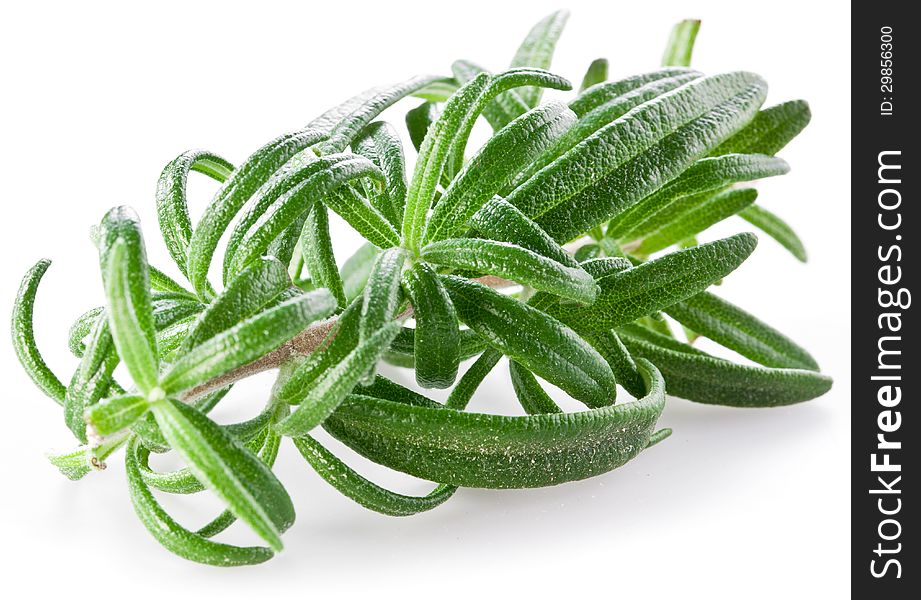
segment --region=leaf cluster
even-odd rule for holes
[[[79,364],[66,384],[44,363],[33,336],[33,302],[49,261],[39,261],[23,280],[13,314],[13,340],[23,366],[41,390],[62,406],[65,422],[81,446],[50,459],[69,479],[80,479],[124,446],[130,496],[141,522],[163,546],[186,559],[222,566],[261,563],[282,548],[281,535],[296,519],[293,503],[272,469],[281,441],[289,437],[311,468],[348,498],[385,515],[409,515],[439,506],[459,487],[515,488],[553,485],[608,472],[669,435],[655,427],[668,394],[698,402],[742,406],[772,406],[809,400],[832,385],[806,350],[752,315],[707,290],[745,262],[758,241],[750,232],[699,244],[695,237],[728,217],[740,216],[806,260],[801,241],[780,219],[757,204],[751,181],[787,173],[788,165],[774,155],[809,123],[809,107],[800,100],[762,109],[767,89],[760,76],[745,72],[704,75],[688,67],[699,21],[676,26],[659,70],[609,81],[607,60],[593,61],[571,100],[541,102],[543,90],[569,91],[569,81],[547,70],[568,14],[558,11],[533,27],[506,70],[494,73],[463,59],[453,64],[450,76],[422,76],[359,93],[295,131],[268,142],[237,166],[210,151],[186,151],[164,167],[156,191],[160,233],[185,284],[149,264],[138,217],[126,206],[111,209],[94,230],[106,303],[79,316],[68,337]],[[435,482],[433,492],[419,498],[398,494],[365,479],[312,436],[317,426],[376,463]],[[219,424],[208,416],[239,378],[276,367],[278,378],[262,410],[245,423]],[[503,356],[524,415],[504,416],[465,411],[475,390]],[[169,516],[154,493],[193,494],[206,490],[218,496],[227,510],[196,531]],[[368,242],[339,267],[330,233],[329,210],[340,216]],[[187,203],[187,179],[193,171],[220,182],[220,189],[193,226]],[[379,118],[384,110],[412,95],[424,101],[406,113],[405,126],[419,157],[409,166],[397,128]],[[412,369],[420,388],[452,388],[442,404],[378,374],[381,361]],[[213,540],[237,519],[263,538],[265,547],[236,547]],[[751,361],[742,364],[707,354],[692,344],[701,335]],[[550,383],[587,407],[583,412],[564,413],[540,383]],[[150,467],[150,454],[175,451],[186,466],[166,473]],[[468,148],[472,129],[482,117],[494,132],[480,148]],[[687,336],[675,335],[663,314],[684,326]],[[221,282],[208,280],[213,262],[220,261]],[[636,399],[617,403],[618,384]],[[124,365],[131,382],[116,380],[117,366]],[[474,359],[461,376],[461,362]]]

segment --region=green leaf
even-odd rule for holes
[[[808,103],[802,100],[794,100],[770,107],[759,112],[747,126],[713,150],[712,155],[735,153],[757,153],[774,155],[784,147],[807,126],[811,119],[811,113]]]
[[[157,211],[160,229],[168,250],[183,275],[187,275],[188,249],[193,230],[188,208],[187,193],[187,181],[190,170],[202,173],[221,183],[231,176],[234,169],[233,165],[218,155],[202,150],[192,150],[184,153],[166,165],[158,180],[156,196]]]
[[[662,66],[690,66],[694,44],[700,27],[700,20],[687,19],[677,23],[672,30],[662,60]]]
[[[538,172],[513,191],[507,199],[536,221],[557,241],[566,241],[581,235],[592,227],[617,215],[676,177],[750,120],[764,99],[766,88],[764,81],[754,74],[739,72],[697,79],[637,107],[594,133]]]
[[[559,245],[536,224],[517,208],[500,198],[496,197],[488,201],[470,220],[470,224],[482,237],[519,246],[569,267],[577,267],[578,263],[566,250]]]
[[[188,560],[216,566],[235,566],[261,563],[271,558],[274,554],[269,548],[255,547],[238,547],[211,541],[184,528],[165,512],[144,482],[141,476],[136,455],[137,443],[133,441],[126,454],[126,468],[130,495],[136,512],[140,520],[157,541],[170,551]]]
[[[580,94],[591,87],[603,82],[608,79],[609,64],[608,60],[603,58],[593,60],[586,71],[579,89]]]
[[[335,308],[335,300],[327,290],[316,290],[290,299],[271,307],[208,339],[186,353],[179,356],[163,376],[160,385],[167,393],[178,393],[260,358],[289,340],[313,322],[331,314]]]
[[[530,31],[518,49],[511,63],[510,67],[531,67],[549,70],[556,45],[569,17],[569,10],[560,10],[549,15],[537,23]],[[517,94],[524,102],[528,106],[533,108],[539,104],[543,88],[535,87],[525,87],[517,90]]]
[[[148,275],[146,254],[137,216],[129,207],[119,207],[109,211],[101,223],[100,258],[108,304],[107,312],[112,336],[118,353],[138,387],[145,394],[149,394],[157,385],[159,362]]]
[[[308,163],[302,168],[292,170],[274,180],[273,185],[263,192],[257,204],[238,225],[233,237],[238,241],[233,248],[228,247],[228,256],[225,260],[225,282],[243,268],[264,254],[269,245],[317,201],[323,202],[345,219],[372,243],[386,247],[399,241],[397,234],[380,213],[362,201],[358,202],[341,200],[336,191],[347,183],[366,177],[382,182],[383,176],[378,168],[366,158],[350,154],[339,154],[322,157]]]
[[[446,290],[435,272],[429,265],[419,262],[405,272],[403,279],[403,287],[413,307],[416,326],[414,333],[414,363],[416,382],[424,388],[447,388],[453,383],[457,376],[460,357],[460,337],[456,312]]]
[[[674,252],[659,258],[599,279],[601,291],[595,303],[588,307],[560,304],[547,309],[550,314],[581,330],[595,331],[606,330],[656,312],[701,292],[709,286],[737,268],[753,251],[758,239],[750,233],[743,233],[713,242]]]
[[[291,415],[276,424],[275,429],[280,434],[290,436],[301,436],[323,422],[352,390],[364,374],[373,367],[401,328],[401,324],[395,321],[386,324],[370,337],[362,341],[339,363],[323,372],[306,386],[299,391],[297,398],[300,404]]]
[[[701,403],[745,407],[762,407],[788,405],[816,398],[827,392],[832,386],[832,379],[815,371],[794,369],[778,369],[740,365],[699,352],[676,351],[624,334],[623,341],[633,356],[654,361],[665,379],[669,394]]]
[[[134,394],[127,394],[110,397],[88,408],[85,415],[86,422],[94,429],[95,433],[101,436],[115,433],[129,427],[146,413],[149,407],[149,403],[146,397]]]
[[[392,248],[380,254],[374,264],[364,291],[364,299],[359,326],[359,342],[367,340],[386,324],[393,320],[400,301],[400,285],[403,266],[406,256],[405,251],[400,248]],[[373,366],[366,375],[366,380],[370,383],[375,373]]]
[[[468,405],[476,390],[502,357],[500,352],[492,348],[486,348],[483,352],[466,371],[445,401],[444,407],[455,410],[464,410]],[[392,399],[386,396],[376,395],[385,399]]]
[[[670,68],[634,76],[597,86],[581,94],[568,105],[579,116],[578,120],[550,149],[532,163],[515,181],[516,187],[579,143],[636,107],[652,100],[702,76],[699,72],[681,68]]]
[[[757,190],[750,188],[731,189],[704,199],[699,202],[689,202],[675,218],[662,224],[659,228],[648,234],[636,248],[635,252],[640,255],[648,255],[692,237],[713,225],[741,211],[754,203],[757,197]]]
[[[294,522],[294,508],[287,493],[268,466],[207,417],[193,408],[175,400],[164,400],[152,405],[152,410],[163,434],[172,446],[183,458],[196,478],[219,497],[237,517],[248,525],[276,551],[280,551],[283,545],[279,535]]]
[[[618,383],[632,395],[638,397],[645,393],[643,378],[635,361],[618,335],[612,330],[589,333],[584,336],[592,345],[606,360],[614,373]]]
[[[460,319],[486,339],[490,345],[544,379],[561,388],[573,397],[591,407],[613,404],[616,393],[614,376],[604,359],[570,328],[551,317],[510,297],[498,293],[480,284],[452,276],[444,276],[442,280],[449,292]]]
[[[457,486],[439,485],[429,494],[419,497],[403,495],[386,489],[370,481],[352,469],[311,436],[294,437],[294,443],[304,458],[323,479],[347,497],[368,509],[390,516],[408,516],[433,509],[449,499],[457,489]]]
[[[344,187],[336,193],[331,194],[324,199],[325,203],[366,239],[382,249],[393,247],[399,245],[400,237],[396,230],[378,210],[369,204],[365,198],[349,187]]]
[[[467,269],[497,276],[585,304],[590,304],[595,300],[598,290],[594,279],[580,267],[567,266],[516,245],[484,239],[463,238],[446,240],[430,244],[422,249],[422,258],[432,263],[457,269]]]
[[[380,251],[377,247],[369,243],[365,243],[351,256],[343,264],[340,274],[344,294],[348,302],[362,294],[372,267]]]
[[[577,413],[522,416],[504,416],[447,410],[430,402],[402,402],[357,395],[350,396],[326,422],[325,427],[336,438],[373,461],[422,478],[467,487],[516,488],[552,485],[601,474],[624,464],[638,454],[648,443],[665,402],[663,381],[654,366],[641,360],[641,369],[646,380],[648,395],[637,401]]]
[[[432,124],[438,119],[441,111],[437,104],[432,102],[426,102],[410,110],[406,113],[405,120],[410,139],[417,153],[420,149],[423,141]]]
[[[665,309],[668,314],[697,333],[733,350],[750,359],[769,367],[794,368],[813,370],[818,370],[818,365],[809,353],[783,334],[740,308],[710,293],[703,292]]]
[[[423,244],[450,238],[462,233],[471,217],[487,202],[509,184],[514,177],[545,150],[569,128],[575,120],[575,115],[563,103],[551,102],[532,110],[518,118],[495,134],[466,165],[445,191],[428,220],[423,237]]]
[[[371,204],[395,227],[399,227],[404,212],[407,189],[405,170],[405,160],[402,143],[396,131],[389,124],[382,122],[374,122],[364,129],[353,145],[354,151],[372,161],[382,171],[386,183],[385,192],[371,197]]]
[[[807,262],[807,253],[801,240],[792,228],[779,217],[766,209],[757,205],[752,205],[741,211],[739,216],[768,234],[790,252],[795,257],[802,262]]]
[[[613,219],[608,228],[607,235],[622,240],[634,240],[645,236],[681,214],[686,204],[708,199],[714,196],[706,192],[718,192],[730,185],[785,174],[790,168],[784,160],[757,154],[731,154],[699,160],[678,178]]]
[[[384,357],[388,363],[406,368],[415,368],[415,328],[404,327],[394,340]],[[460,341],[459,346],[459,357],[462,361],[481,354],[487,347],[486,342],[475,332],[469,329],[463,329],[458,332]]]
[[[310,128],[281,136],[270,142],[255,152],[232,173],[209,204],[193,232],[189,243],[187,273],[192,286],[200,296],[207,298],[212,295],[207,278],[214,252],[221,238],[235,216],[258,189],[268,182],[272,175],[293,157],[324,138],[324,133]]]
[[[509,361],[509,368],[510,377],[518,400],[525,412],[530,415],[562,413],[561,409],[543,389],[532,373],[514,361]]]
[[[267,306],[291,286],[286,267],[275,258],[265,257],[253,263],[232,280],[221,294],[209,304],[182,342],[181,349],[185,352],[254,315]]]
[[[437,185],[448,158],[451,146],[459,130],[463,129],[463,121],[470,118],[477,101],[486,89],[490,79],[487,75],[481,74],[464,85],[449,99],[437,121],[432,125],[421,146],[407,195],[406,205],[402,223],[403,242],[411,250],[415,249],[421,241],[424,233],[427,214],[432,202]]]
[[[96,403],[108,393],[113,382],[111,376],[119,361],[110,331],[108,318],[102,318],[97,320],[92,329],[80,363],[66,390],[64,400],[64,412],[65,422],[78,440],[84,443],[87,441],[84,414],[86,408]]]
[[[44,259],[39,261],[27,272],[22,281],[13,306],[11,330],[14,348],[20,363],[33,382],[48,396],[63,406],[66,388],[46,364],[36,344],[33,325],[34,304],[39,284],[52,261]]]
[[[315,203],[310,209],[299,241],[304,261],[314,286],[328,289],[333,295],[337,302],[339,308],[344,308],[347,303],[342,281],[340,277],[333,250],[329,229],[329,222],[326,206],[320,203]]]
[[[391,86],[375,88],[333,109],[311,123],[312,128],[329,129],[329,138],[318,147],[319,152],[324,155],[342,152],[354,141],[361,131],[383,111],[401,99],[417,92],[435,83],[450,81],[445,78],[436,76],[418,76]]]

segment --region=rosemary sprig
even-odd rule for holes
[[[35,344],[32,328],[34,298],[50,261],[40,260],[25,276],[14,307],[12,334],[19,361],[40,389],[63,407],[64,418],[80,446],[50,459],[69,479],[81,479],[124,446],[130,496],[141,521],[163,546],[186,559],[222,566],[262,563],[282,548],[281,534],[295,521],[294,504],[272,470],[281,441],[289,437],[309,465],[336,489],[367,508],[393,516],[434,509],[460,487],[522,488],[557,484],[608,472],[669,435],[655,426],[669,394],[699,402],[741,406],[775,406],[816,398],[832,385],[806,350],[755,317],[706,290],[744,263],[758,242],[750,232],[698,245],[696,235],[737,214],[805,260],[802,242],[781,219],[756,204],[756,192],[739,184],[786,173],[788,164],[775,156],[810,121],[807,103],[797,100],[762,110],[767,84],[755,74],[740,72],[706,76],[688,68],[699,21],[677,24],[659,70],[610,82],[604,58],[591,63],[573,100],[540,103],[543,88],[570,90],[570,82],[547,71],[568,14],[560,11],[540,21],[529,33],[507,70],[494,74],[467,61],[456,61],[449,77],[423,76],[360,93],[294,132],[275,138],[236,167],[211,151],[187,151],[165,166],[156,189],[160,234],[188,287],[148,264],[138,217],[126,206],[110,210],[95,231],[107,304],[82,313],[69,332],[70,348],[80,361],[66,386],[48,367]],[[310,435],[318,425],[374,462],[436,482],[430,495],[410,497],[384,489],[355,472]],[[265,406],[249,421],[221,426],[207,416],[236,380],[272,368],[279,374]],[[464,411],[475,390],[504,355],[524,416],[502,416]],[[184,495],[211,490],[227,508],[198,532],[185,528],[162,509],[151,490]],[[368,241],[338,269],[329,232],[329,209],[347,221]],[[410,95],[425,100],[406,114],[407,133],[419,152],[414,166],[407,165],[398,131],[377,117],[387,108]],[[193,171],[222,183],[200,220],[193,225],[187,206],[186,183]],[[443,405],[377,374],[381,359],[413,370],[421,388],[453,388]],[[690,341],[702,335],[758,364],[742,365],[707,354],[673,335],[662,313],[684,325]],[[268,547],[237,547],[210,540],[239,518],[261,537]],[[588,410],[565,414],[542,388],[538,376],[585,404]],[[168,473],[152,470],[150,452],[175,451],[187,466]],[[493,126],[494,135],[467,159],[468,138],[480,116]],[[221,286],[206,277],[226,233]],[[113,375],[123,363],[132,381],[124,386]],[[618,383],[637,400],[615,403]],[[458,380],[461,360],[478,357]]]

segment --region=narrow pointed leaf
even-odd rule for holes
[[[362,341],[338,364],[322,373],[300,392],[299,405],[291,415],[277,423],[275,430],[282,435],[297,436],[305,434],[321,423],[334,411],[367,371],[374,366],[401,328],[401,323],[393,321],[385,325],[370,337]]]
[[[52,261],[44,259],[38,262],[27,272],[22,281],[13,308],[11,329],[14,348],[20,363],[33,382],[50,398],[63,405],[66,388],[47,365],[37,347],[34,335],[33,322],[34,304],[39,284]]]
[[[294,509],[290,498],[282,485],[266,465],[225,431],[194,408],[174,400],[164,400],[153,405],[152,410],[164,435],[172,447],[182,456],[197,479],[218,496],[238,518],[248,525],[276,551],[283,549],[280,534],[294,522]]]
[[[787,405],[813,399],[827,392],[832,386],[831,378],[814,371],[795,369],[779,369],[741,365],[701,353],[679,352],[625,334],[623,341],[633,356],[653,360],[665,379],[669,394],[701,403],[745,407],[762,407]]]
[[[514,361],[509,361],[509,370],[512,384],[519,402],[528,415],[562,413],[561,409],[552,399],[541,386],[532,373]]]
[[[148,274],[146,254],[138,220],[135,212],[125,206],[111,210],[103,219],[100,255],[108,304],[107,312],[112,336],[119,355],[126,366],[134,381],[142,392],[149,393],[157,384],[159,364]]]
[[[703,292],[665,309],[668,314],[697,333],[733,350],[746,357],[769,367],[794,368],[813,370],[818,370],[818,365],[809,353],[783,334],[740,308],[708,292]]]
[[[796,100],[779,104],[760,111],[747,126],[713,150],[712,155],[735,153],[757,153],[774,155],[784,147],[806,127],[812,118],[808,103],[802,100]]]
[[[164,374],[160,385],[168,393],[177,393],[260,358],[301,332],[312,322],[330,315],[335,310],[335,300],[327,290],[317,290],[286,300],[208,339],[178,358]]]
[[[637,364],[620,338],[613,330],[586,333],[586,338],[599,353],[603,356],[610,366],[619,384],[636,398],[645,393],[643,379]]]
[[[345,261],[340,272],[343,290],[346,299],[350,302],[362,293],[367,282],[372,267],[380,251],[377,247],[369,243],[365,243],[351,256]]]
[[[242,271],[208,307],[201,315],[182,343],[181,350],[186,351],[192,348],[254,315],[267,306],[291,285],[286,267],[276,259],[267,257],[258,260]]]
[[[423,141],[432,124],[438,119],[441,111],[437,104],[432,102],[426,102],[408,111],[405,117],[405,121],[410,139],[417,153],[420,149]]]
[[[530,31],[518,49],[511,63],[510,67],[532,67],[548,70],[551,65],[552,59],[556,45],[569,17],[569,11],[560,10],[546,17],[537,23]],[[523,87],[516,92],[528,107],[538,106],[542,92],[542,88],[536,87]]]
[[[606,81],[608,77],[609,63],[607,59],[603,58],[592,60],[583,78],[579,90],[580,93],[593,86]]]
[[[516,245],[489,240],[470,238],[438,241],[423,248],[422,257],[431,263],[458,269],[465,269],[497,276],[585,304],[590,304],[595,300],[598,291],[594,278],[580,267],[567,266]]]
[[[779,217],[766,209],[757,205],[752,205],[740,212],[739,216],[766,233],[790,252],[795,257],[802,262],[807,262],[807,255],[804,245],[799,237],[791,227]]]
[[[188,247],[192,236],[193,229],[188,209],[187,192],[187,182],[190,171],[202,173],[221,183],[229,177],[234,169],[233,165],[218,155],[202,150],[193,150],[184,153],[166,165],[158,181],[156,195],[157,212],[161,233],[171,256],[183,274],[187,274]]]
[[[473,214],[510,183],[515,176],[545,150],[569,128],[575,120],[575,115],[563,103],[552,102],[543,105],[521,116],[495,134],[467,164],[447,189],[435,207],[426,227],[423,242],[428,243],[456,236],[463,231]]]
[[[207,277],[214,253],[219,241],[237,213],[259,188],[267,182],[273,174],[293,157],[308,147],[324,139],[324,133],[313,129],[305,129],[294,133],[283,135],[260,148],[238,167],[226,181],[208,206],[193,232],[189,244],[187,273],[190,281],[198,294],[208,298],[211,294]]]
[[[689,19],[677,23],[672,30],[662,60],[662,66],[690,66],[694,44],[701,24],[700,20],[693,20]]]
[[[470,220],[471,227],[483,237],[500,242],[505,242],[519,246],[569,267],[577,267],[578,263],[569,253],[548,235],[535,223],[514,206],[500,198],[496,197],[488,201]]]
[[[766,86],[762,78],[750,73],[738,72],[697,79],[637,107],[585,139],[523,183],[507,199],[533,218],[557,241],[568,241],[625,210],[674,178],[747,123],[764,100]]]
[[[432,268],[421,261],[405,272],[403,285],[413,307],[416,326],[414,333],[414,363],[416,382],[424,388],[446,388],[453,384],[457,376],[460,357],[460,336],[456,312],[447,291]]]
[[[149,401],[143,396],[129,394],[114,396],[104,400],[88,408],[85,415],[86,422],[91,426],[98,435],[110,435],[129,427],[146,413],[149,407]]]
[[[430,493],[420,497],[403,495],[386,489],[370,481],[352,469],[321,444],[309,435],[294,438],[294,443],[304,458],[323,479],[347,497],[368,509],[391,516],[408,516],[433,509],[449,499],[457,489],[457,486],[439,485]]]
[[[758,240],[753,234],[743,233],[724,239],[668,254],[662,257],[610,275],[599,280],[601,291],[595,303],[588,307],[581,307],[561,304],[548,308],[549,313],[578,328],[593,331],[606,330],[656,312],[701,292],[739,266],[754,250]]]
[[[400,285],[403,266],[406,256],[405,251],[399,248],[393,248],[379,254],[371,271],[364,293],[364,299],[359,327],[359,342],[363,341],[368,339],[394,318],[400,301]],[[373,368],[366,373],[366,381],[371,382],[376,370]]]
[[[336,300],[339,308],[344,308],[347,304],[342,281],[340,277],[333,250],[329,227],[328,215],[326,206],[321,203],[315,203],[310,209],[299,241],[305,265],[315,287],[328,289]]]
[[[638,401],[576,413],[512,416],[459,412],[418,400],[401,402],[357,395],[350,396],[326,422],[325,427],[335,437],[371,460],[422,478],[466,487],[517,488],[553,485],[604,473],[626,463],[647,446],[665,402],[664,384],[657,370],[649,362],[641,361],[641,367],[647,386],[647,395]]]
[[[460,319],[486,339],[491,346],[589,406],[601,406],[613,403],[616,393],[614,376],[604,359],[570,328],[544,313],[480,284],[452,276],[443,276],[443,281],[450,294]]]
[[[389,124],[382,122],[375,122],[366,127],[353,145],[356,153],[364,156],[373,162],[384,173],[385,192],[372,197],[371,204],[395,227],[399,227],[405,207],[407,188],[405,169],[405,160],[402,143],[396,131]]]
[[[708,192],[717,192],[733,184],[782,175],[789,171],[789,167],[784,160],[757,154],[731,154],[699,160],[679,177],[612,220],[606,235],[623,240],[633,240],[643,237],[657,229],[682,212],[685,203],[713,196],[701,196]]]
[[[753,204],[757,197],[757,190],[750,188],[730,189],[698,202],[690,202],[670,221],[666,220],[659,228],[646,235],[636,249],[638,255],[648,255],[692,237],[721,221],[740,212]]]

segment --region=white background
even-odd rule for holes
[[[732,410],[672,399],[659,424],[675,428],[674,436],[614,473],[549,489],[514,491],[463,490],[438,510],[405,520],[377,515],[354,505],[320,480],[286,444],[276,469],[298,506],[298,521],[285,538],[287,551],[260,567],[226,571],[185,562],[160,549],[133,516],[118,455],[107,471],[72,484],[46,463],[42,452],[72,445],[58,408],[23,375],[7,342],[0,343],[4,387],[2,553],[4,591],[181,598],[213,593],[229,599],[286,593],[311,598],[371,593],[381,596],[533,597],[638,594],[642,597],[772,598],[844,597],[847,582],[849,530],[849,18],[846,4],[795,2],[567,2],[573,13],[558,49],[554,70],[578,82],[591,58],[610,57],[613,77],[656,68],[671,25],[686,16],[704,19],[693,64],[708,73],[742,68],[762,74],[772,85],[768,104],[801,97],[809,100],[815,117],[809,128],[780,154],[793,165],[790,175],[760,184],[762,204],[786,217],[805,239],[812,259],[802,266],[765,236],[753,257],[728,279],[719,292],[801,341],[836,380],[832,393],[805,405],[769,410]],[[326,108],[363,89],[423,72],[447,72],[453,59],[465,56],[496,70],[505,66],[531,24],[563,3],[559,2],[466,2],[193,3],[31,3],[4,7],[0,25],[3,212],[0,218],[0,304],[8,312],[21,275],[41,256],[55,259],[40,290],[36,311],[38,340],[50,364],[66,381],[76,362],[66,351],[66,328],[79,313],[102,302],[96,255],[87,230],[111,205],[130,204],[138,210],[147,231],[151,260],[166,269],[173,267],[155,231],[154,186],[162,166],[187,148],[206,147],[237,163],[275,135],[298,128]],[[499,366],[472,407],[489,412],[514,411],[506,369]],[[242,387],[217,414],[223,419],[250,414],[264,397],[269,378]],[[425,492],[427,485],[356,460],[362,471],[406,491]],[[217,504],[181,501],[168,504],[195,525],[216,513]],[[200,210],[214,188],[193,176],[193,210]],[[358,238],[337,228],[340,261]],[[749,228],[739,219],[705,237]],[[388,114],[399,127],[410,99]],[[228,539],[254,541],[242,528]]]

